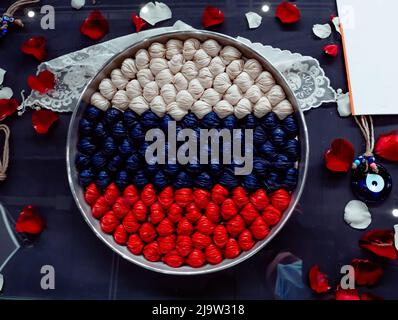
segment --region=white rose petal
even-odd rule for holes
[[[258,28],[261,24],[262,20],[262,17],[256,13],[254,12],[249,12],[245,14],[248,22],[249,28],[252,29]]]
[[[371,215],[367,206],[364,202],[357,200],[352,200],[346,205],[344,215],[344,221],[348,224],[353,228],[358,229],[366,229],[370,225],[371,221]]]
[[[322,24],[324,25],[319,24],[315,24],[313,27],[313,33],[318,37],[322,39],[326,39],[327,38],[331,35],[332,31],[330,24]]]

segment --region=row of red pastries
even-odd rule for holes
[[[283,212],[290,204],[290,194],[282,188],[268,195],[262,188],[250,195],[241,187],[237,187],[230,192],[220,185],[216,185],[211,191],[186,188],[175,190],[171,187],[167,187],[158,194],[150,183],[140,192],[131,184],[121,193],[113,183],[102,194],[93,183],[87,187],[85,194],[85,199],[92,209],[92,215],[99,220],[102,231],[108,234],[112,234],[116,243],[120,245],[125,245],[135,255],[143,254],[146,259],[153,262],[162,261],[172,267],[179,267],[185,264],[194,267],[201,267],[206,263],[217,264],[226,259],[236,258],[241,252],[251,250],[256,242],[267,237],[271,228],[279,222]]]

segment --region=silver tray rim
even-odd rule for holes
[[[297,100],[283,75],[260,53],[239,40],[227,35],[205,30],[185,30],[183,31],[172,31],[148,37],[143,40],[128,47],[105,62],[101,69],[88,83],[84,88],[71,117],[68,130],[66,149],[66,163],[68,180],[74,200],[84,219],[98,238],[102,240],[107,246],[126,260],[149,270],[165,274],[176,275],[200,275],[220,271],[235,266],[253,256],[263,248],[281,231],[295,210],[303,191],[308,172],[309,154],[309,139],[307,127],[303,112],[300,108]],[[136,256],[129,252],[125,246],[121,246],[115,243],[112,236],[102,232],[99,225],[99,221],[92,217],[90,208],[85,201],[83,191],[77,180],[77,171],[74,164],[74,160],[76,152],[77,133],[77,125],[82,114],[82,104],[98,86],[98,82],[104,78],[104,70],[116,61],[126,56],[129,52],[148,47],[152,42],[164,42],[172,37],[183,38],[213,39],[225,45],[229,44],[241,50],[244,56],[248,57],[247,53],[261,62],[265,69],[275,77],[277,83],[284,89],[288,99],[294,107],[300,129],[299,139],[301,148],[301,158],[299,164],[299,178],[298,185],[293,194],[291,203],[278,224],[272,228],[271,232],[264,240],[260,241],[249,251],[243,252],[235,259],[226,259],[218,265],[212,265],[208,264],[199,268],[194,268],[186,266],[178,268],[172,268],[161,262],[151,262],[140,256]]]

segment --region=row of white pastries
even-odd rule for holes
[[[123,61],[121,67],[112,71],[109,78],[102,80],[99,86],[99,92],[94,93],[90,100],[92,104],[103,110],[112,106],[122,110],[131,109],[140,114],[150,109],[160,117],[167,113],[177,121],[191,111],[199,118],[203,118],[208,112],[215,111],[221,119],[233,113],[237,118],[242,118],[251,113],[258,117],[262,117],[272,110],[282,119],[294,111],[282,88],[276,84],[274,79],[268,71],[264,71],[261,65],[257,60],[244,58],[239,50],[231,46],[222,47],[214,40],[210,39],[202,43],[196,39],[189,39],[184,42],[176,39],[171,39],[166,44],[154,43],[147,49],[139,49],[133,58],[128,58]]]

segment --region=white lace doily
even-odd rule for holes
[[[32,91],[28,97],[19,108],[22,114],[26,107],[37,108],[44,108],[59,112],[70,112],[74,110],[83,89],[88,82],[109,59],[131,45],[148,37],[172,31],[183,30],[192,30],[192,27],[178,20],[174,26],[149,30],[121,37],[67,54],[39,65],[37,73],[48,69],[56,75],[56,85],[55,89],[46,94],[42,95],[36,91]],[[336,92],[330,85],[330,81],[325,75],[324,71],[315,58],[268,46],[264,46],[260,43],[253,43],[249,40],[241,37],[236,38],[259,52],[272,63],[286,78],[299,102],[301,107],[304,111],[318,107],[324,103],[336,101]]]

